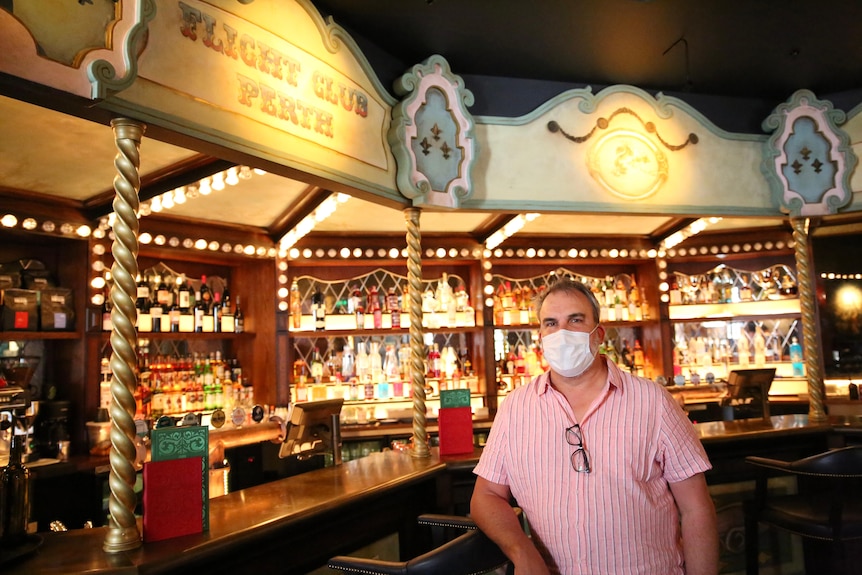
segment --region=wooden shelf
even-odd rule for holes
[[[385,336],[392,335],[396,336],[409,335],[409,329],[405,327],[397,329],[385,329],[343,330],[332,330],[312,331],[304,330],[290,331],[291,337],[299,339],[301,338],[308,339],[357,336]],[[472,327],[456,327],[424,328],[425,333],[476,333],[482,329],[480,325]]]
[[[0,331],[0,341],[33,340],[70,340],[79,339],[83,333],[76,331]]]
[[[209,340],[254,338],[255,334],[251,332],[234,333],[232,332],[139,332],[137,335],[138,339],[167,340]],[[111,332],[103,331],[95,332],[105,340],[110,338]]]

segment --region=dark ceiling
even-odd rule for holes
[[[316,7],[352,33],[366,52],[386,87],[400,74],[434,53],[445,56],[455,74],[543,80],[601,87],[616,84],[631,84],[650,91],[756,98],[776,104],[784,101],[798,88],[808,88],[821,98],[862,87],[862,45],[856,23],[862,22],[862,1],[848,0],[554,0],[312,0]],[[378,47],[393,59],[375,58],[362,39]]]

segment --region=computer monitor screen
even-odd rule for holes
[[[297,403],[293,404],[286,427],[285,440],[279,449],[279,457],[284,458],[292,456],[307,457],[332,449],[333,417],[339,417],[343,403],[343,399],[328,400]]]
[[[768,393],[775,375],[776,368],[757,368],[731,371],[728,378],[728,393],[731,399],[739,403],[762,403],[768,400]]]

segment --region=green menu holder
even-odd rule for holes
[[[209,529],[209,494],[208,453],[208,428],[204,426],[182,426],[174,427],[155,428],[151,432],[151,461],[155,462],[194,457],[200,458],[201,482],[203,509],[202,514],[202,527],[205,532]]]
[[[454,390],[444,390],[440,392],[440,408],[466,407],[470,407],[470,389],[456,389]]]

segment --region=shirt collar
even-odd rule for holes
[[[623,373],[619,367],[613,362],[609,361],[604,354],[598,356],[597,360],[604,361],[607,367],[608,377],[608,382],[611,387],[623,390]],[[550,370],[549,370],[538,376],[537,381],[536,393],[541,396],[546,393],[550,386]]]

